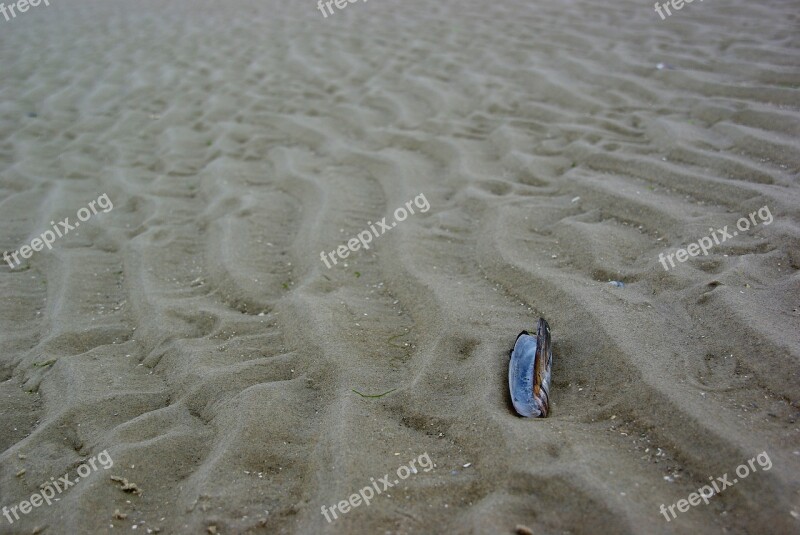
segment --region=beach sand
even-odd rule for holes
[[[50,1],[0,24],[0,251],[15,251],[105,193],[114,205],[16,266],[0,265],[0,506],[16,506],[53,478],[68,474],[80,482],[11,523],[0,515],[0,533],[257,533],[504,534],[522,524],[538,535],[613,533],[798,533],[800,520],[800,17],[795,0],[693,2],[662,22],[650,2],[416,0],[356,2],[324,19],[313,1]],[[512,410],[507,385],[508,354],[519,331],[533,329],[540,315],[551,324],[554,347],[552,412],[547,419],[520,419]],[[319,259],[422,193],[430,204],[330,269]],[[434,463],[329,523],[321,512],[426,453]],[[667,271],[658,260],[764,207],[772,217]],[[667,521],[659,506],[673,504],[763,452],[771,459],[712,498]],[[105,450],[115,464],[77,478],[78,466]]]

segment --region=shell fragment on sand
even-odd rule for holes
[[[518,336],[510,356],[509,367],[509,387],[512,403],[517,413],[525,417],[546,417],[549,412],[549,395],[552,361],[552,353],[550,328],[546,320],[540,318],[537,325],[537,331],[535,336],[526,331],[521,332]]]

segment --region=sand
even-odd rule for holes
[[[0,533],[371,533],[512,533],[519,524],[536,533],[796,533],[800,527],[800,41],[797,1],[695,1],[662,22],[649,2],[419,0],[357,2],[324,19],[313,1],[50,1],[0,25],[0,251],[15,251],[105,193],[114,204],[14,268],[0,264],[0,506],[16,506],[51,481],[107,450],[114,467],[98,466],[72,487],[11,523],[0,515]],[[521,329],[532,329],[540,315],[551,323],[554,349],[551,416],[532,421],[514,415],[507,388],[508,352]],[[319,252],[333,250],[422,193],[431,204],[328,269]],[[658,260],[766,206],[773,217],[666,271]],[[434,463],[329,523],[321,512],[426,453]],[[772,469],[755,464],[747,477],[668,522],[660,511],[764,452]]]

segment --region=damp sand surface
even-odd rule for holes
[[[537,534],[640,533],[796,533],[800,522],[799,389],[800,381],[800,61],[797,2],[693,2],[662,22],[649,2],[417,0],[356,2],[324,19],[313,1],[71,1],[28,10],[0,26],[0,250],[15,251],[104,193],[114,205],[13,268],[0,264],[0,506],[15,506],[48,481],[107,449],[114,468],[100,469],[11,525],[0,515],[0,533],[181,533],[511,533],[519,524]],[[520,330],[532,330],[541,315],[552,327],[554,358],[551,417],[535,421],[514,416],[507,390],[507,354]],[[431,209],[413,215],[328,269],[319,252],[333,250],[422,193]],[[773,462],[669,522],[659,511],[763,452]],[[328,524],[321,512],[427,452],[433,464]],[[658,260],[766,206],[773,217],[666,271]]]

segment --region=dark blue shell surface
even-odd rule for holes
[[[509,387],[512,403],[517,413],[525,417],[546,417],[549,411],[549,395],[552,361],[552,352],[549,326],[544,319],[540,319],[537,325],[537,332],[535,336],[526,331],[519,334],[511,354],[509,365]]]

